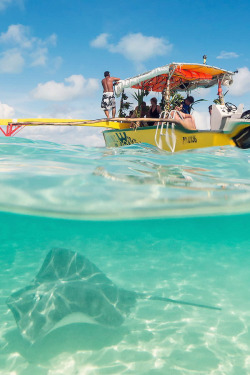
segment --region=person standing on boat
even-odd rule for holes
[[[102,98],[101,107],[104,111],[107,118],[109,118],[109,111],[112,110],[112,117],[115,117],[116,111],[116,105],[114,93],[113,88],[113,83],[119,81],[120,79],[121,78],[112,77],[110,76],[110,72],[105,70],[104,75],[104,79],[100,82],[102,82],[103,90],[103,94]]]

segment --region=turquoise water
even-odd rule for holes
[[[67,146],[44,142],[33,142],[18,138],[0,140],[0,210],[0,247],[0,375],[26,375],[145,374],[213,374],[246,375],[250,373],[250,303],[249,296],[250,274],[249,270],[250,256],[249,225],[250,221],[250,152],[229,147],[199,150],[174,154],[164,153],[148,145],[132,146],[117,149],[87,148],[80,146]],[[13,292],[31,284],[40,269],[47,254],[53,248],[64,248],[83,254],[120,288],[140,293],[220,307],[220,311],[139,298],[120,326],[116,327],[72,321],[68,324],[54,330],[32,344],[22,336],[6,301]],[[45,308],[41,315],[48,316],[49,312]]]

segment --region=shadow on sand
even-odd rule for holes
[[[32,363],[43,363],[48,361],[63,352],[74,353],[77,351],[92,350],[99,350],[105,347],[111,346],[119,343],[128,332],[128,328],[121,327],[113,329],[95,325],[78,323],[65,326],[57,329],[48,334],[47,336],[32,345],[23,338],[17,329],[11,330],[5,334],[5,339],[7,343],[4,349],[5,354],[17,352],[29,362]]]

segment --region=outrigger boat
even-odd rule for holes
[[[115,87],[115,94],[119,97],[125,88],[132,88],[162,93],[165,103],[164,111],[159,119],[141,118],[118,118],[95,120],[26,119],[12,120],[0,120],[0,125],[7,125],[7,130],[0,129],[6,135],[13,135],[25,126],[42,126],[46,125],[63,126],[91,126],[109,128],[103,132],[105,142],[107,147],[117,147],[141,143],[147,143],[156,146],[161,149],[172,152],[207,147],[232,145],[242,148],[250,148],[250,111],[243,112],[243,105],[236,106],[231,103],[225,103],[221,85],[228,86],[233,83],[233,77],[235,73],[204,64],[171,63],[131,78],[119,81]],[[199,88],[209,88],[218,84],[219,104],[213,104],[210,122],[211,130],[190,130],[183,126],[184,122],[180,121],[181,113],[177,110],[170,108],[170,94],[174,92],[185,92],[189,93],[193,90]],[[145,121],[154,125],[140,127],[139,125]]]

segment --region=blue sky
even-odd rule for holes
[[[104,117],[100,108],[101,92],[100,81],[105,70],[109,70],[115,77],[126,78],[171,62],[195,62],[201,63],[204,52],[208,57],[208,64],[231,70],[240,69],[234,84],[227,95],[227,100],[236,104],[244,103],[246,109],[250,109],[250,55],[248,44],[250,34],[249,21],[250,6],[248,1],[237,2],[233,1],[195,1],[191,2],[179,1],[149,1],[129,0],[125,2],[94,0],[90,2],[82,0],[0,0],[0,118],[34,117],[97,118]],[[61,142],[66,137],[70,142],[78,143],[80,133],[84,139],[83,143],[87,145],[102,145],[100,130],[86,129],[74,131],[67,129],[59,131],[61,135],[57,135],[52,130],[50,139],[57,137]],[[216,97],[216,87],[206,92],[193,93],[196,98],[203,97],[208,100],[196,108],[199,112],[206,113],[208,104]],[[38,134],[38,129],[26,129],[19,135],[45,139],[44,130]]]

